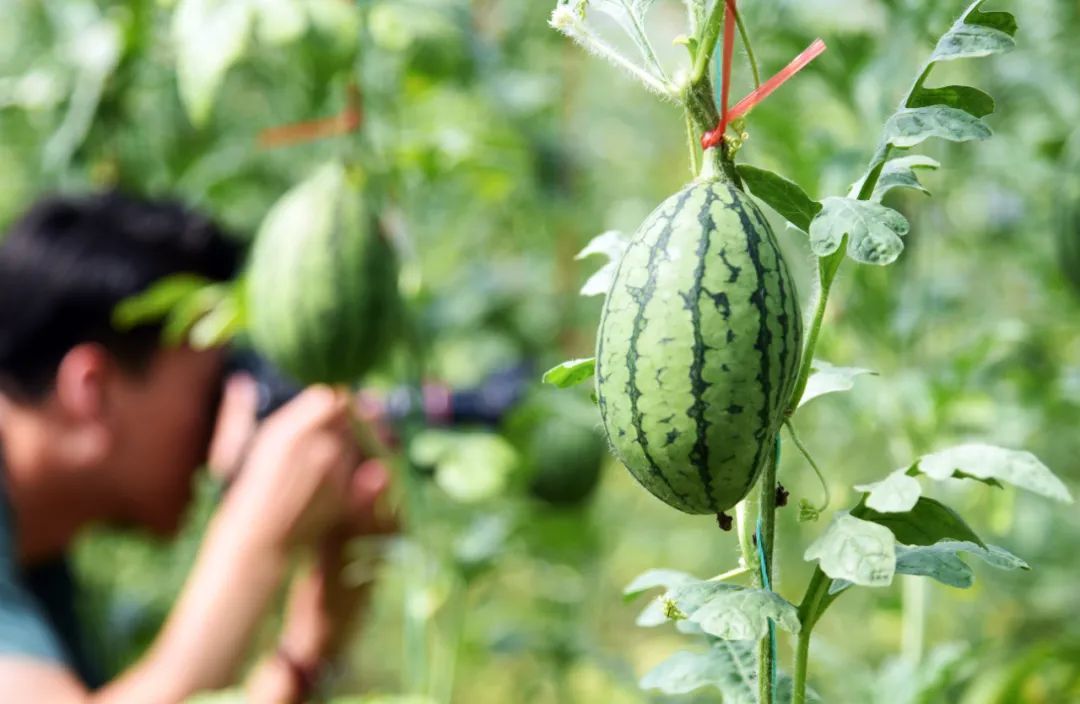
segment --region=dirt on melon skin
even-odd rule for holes
[[[256,349],[302,383],[355,383],[373,367],[391,342],[397,297],[397,268],[394,252],[379,230],[376,217],[366,205],[363,191],[352,183],[339,164],[328,164],[280,199],[268,215],[252,249],[248,279],[248,311],[251,336]]]
[[[596,382],[600,410],[612,450],[646,489],[672,506],[690,514],[715,514],[729,509],[748,494],[771,453],[798,371],[802,340],[802,324],[794,283],[769,224],[748,195],[724,181],[696,181],[663,202],[642,224],[621,259],[605,304],[598,333]]]

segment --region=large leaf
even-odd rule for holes
[[[811,222],[822,209],[822,205],[812,199],[795,183],[770,171],[742,164],[736,167],[739,175],[750,192],[769,206],[788,221],[804,232],[808,231]]]
[[[206,123],[227,71],[246,52],[255,16],[252,0],[180,0],[175,10],[172,31],[176,54],[176,69],[180,97],[193,125],[201,126]]]
[[[822,536],[809,546],[804,556],[807,561],[818,560],[821,570],[830,577],[864,586],[877,587],[887,586],[891,584],[895,570],[896,557],[895,553],[896,539],[888,528],[877,523],[857,518],[847,512],[838,514]]]
[[[610,289],[617,270],[618,263],[629,243],[629,238],[619,231],[609,230],[593,238],[577,255],[575,259],[579,260],[595,254],[601,254],[607,257],[608,261],[587,280],[579,292],[584,296],[606,295]]]
[[[932,62],[980,57],[1011,51],[1015,46],[1014,36],[1017,29],[1015,18],[1007,12],[983,12],[979,9],[982,4],[981,0],[970,5],[968,10],[939,41],[931,57]]]
[[[990,128],[979,118],[963,110],[942,105],[932,105],[927,107],[911,108],[904,108],[894,113],[885,126],[885,140],[896,147],[904,148],[916,146],[926,140],[935,137],[955,142],[978,141],[988,139],[992,134]]]
[[[768,635],[768,623],[770,619],[783,629],[796,634],[801,627],[796,608],[774,592],[711,581],[698,581],[675,587],[663,599],[682,616],[699,625],[704,632],[724,640],[756,640]]]
[[[952,509],[936,500],[925,497],[920,497],[913,508],[904,512],[883,513],[865,508],[859,511],[860,517],[888,528],[895,536],[898,541],[907,545],[930,545],[945,539],[968,541],[981,546],[985,545],[969,525]]]
[[[685,694],[710,685],[723,693],[724,704],[757,704],[756,671],[756,650],[751,643],[717,641],[708,651],[697,653],[680,651],[661,663],[643,677],[640,682],[641,689],[656,689],[670,695]]]
[[[876,373],[867,369],[852,367],[838,367],[822,360],[815,359],[812,363],[813,372],[807,381],[806,387],[799,403],[799,407],[820,396],[831,393],[851,390],[854,386],[856,377]]]
[[[969,443],[925,455],[918,461],[918,469],[931,478],[941,480],[956,476],[959,472],[981,480],[991,479],[1010,484],[1046,497],[1071,504],[1073,499],[1067,487],[1053,472],[1029,452],[1008,449],[981,443]]]
[[[822,200],[822,209],[811,223],[809,230],[811,250],[820,258],[833,253],[840,245],[845,235],[849,236],[848,254],[857,261],[870,264],[886,265],[895,261],[903,249],[901,237],[907,234],[909,227],[907,220],[898,212],[877,203],[850,198],[830,197]]]
[[[969,566],[960,559],[959,553],[967,553],[978,557],[991,566],[1005,570],[1030,569],[1027,563],[1003,548],[990,545],[984,547],[971,542],[947,540],[924,546],[897,546],[897,573],[929,577],[947,585],[959,588],[969,588],[975,579]]]

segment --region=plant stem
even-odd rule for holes
[[[725,0],[716,0],[705,22],[702,35],[697,49],[689,83],[694,84],[701,82],[707,75],[710,61],[715,50],[722,29],[724,12],[726,5]]]
[[[743,21],[741,12],[735,12],[735,19],[742,43],[747,53],[748,60],[751,68],[755,89],[759,88],[761,83],[758,65],[745,25]]]
[[[799,373],[786,414],[788,418],[795,412],[804,393],[812,368],[814,353],[823,322],[832,285],[840,265],[845,257],[847,242],[846,235],[835,253],[818,259],[818,271],[819,291],[814,313],[803,354]]]
[[[777,587],[773,570],[773,556],[775,528],[777,466],[779,455],[778,450],[766,465],[761,479],[759,516],[761,521],[759,538],[761,557],[760,578],[764,588],[775,591]],[[775,630],[770,624],[770,633],[760,641],[758,663],[759,700],[760,704],[769,704],[773,703],[774,675],[776,666],[774,648]]]
[[[592,53],[607,60],[636,78],[648,89],[660,95],[667,97],[672,97],[672,92],[670,84],[627,58],[598,35],[591,31],[585,23],[575,21],[556,27],[564,34]]]
[[[689,154],[689,162],[691,173],[691,178],[697,177],[699,171],[699,167],[697,158],[698,146],[695,135],[693,119],[688,111],[684,111],[684,115],[687,137],[687,143]]]

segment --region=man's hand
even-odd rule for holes
[[[261,547],[283,551],[299,545],[313,544],[344,520],[349,511],[348,497],[354,469],[359,465],[362,456],[352,433],[348,394],[322,386],[310,387],[265,421],[254,434],[249,451],[222,507],[220,519]]]

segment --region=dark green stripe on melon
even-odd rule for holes
[[[661,204],[643,223],[621,259],[603,311],[597,343],[597,393],[604,424],[613,451],[643,485],[667,503],[688,513],[709,514],[729,509],[749,492],[770,453],[797,373],[803,334],[794,284],[769,225],[753,201],[743,192],[719,180],[693,183]]]
[[[258,350],[281,368],[303,383],[349,383],[358,381],[377,362],[391,341],[393,313],[397,302],[397,268],[394,253],[378,229],[376,219],[366,202],[364,192],[352,183],[341,164],[331,163],[320,168],[313,176],[283,196],[268,215],[253,245],[248,276],[248,321],[253,342]]]

